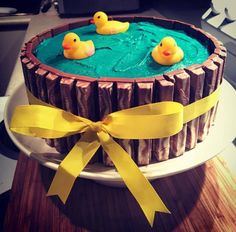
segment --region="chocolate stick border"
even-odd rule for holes
[[[93,83],[95,95],[99,96],[99,90],[98,86],[105,82],[112,82],[113,84],[114,95],[111,99],[111,103],[114,111],[117,106],[117,100],[114,96],[118,93],[116,87],[117,83],[130,83],[131,79],[127,78],[110,78],[108,77],[94,78],[87,76],[70,74],[62,72],[47,65],[41,63],[34,55],[34,50],[40,42],[46,39],[54,36],[60,33],[82,26],[90,25],[90,19],[73,21],[72,23],[61,25],[45,31],[35,36],[23,46],[20,53],[20,57],[26,86],[34,96],[38,97],[46,102],[62,108],[62,104],[57,104],[49,99],[51,97],[43,97],[47,87],[44,86],[47,81],[42,79],[46,78],[48,74],[58,76],[59,80],[62,78],[73,79],[71,80]],[[148,21],[160,26],[170,29],[179,30],[183,30],[192,37],[207,45],[210,55],[206,61],[196,66],[200,69],[204,70],[206,76],[204,85],[203,96],[209,95],[222,81],[223,72],[219,70],[224,70],[226,55],[226,49],[220,41],[210,34],[193,25],[175,20],[166,19],[149,16],[126,16],[122,17],[114,17],[116,20],[133,22]],[[199,118],[199,128],[203,128],[206,118],[211,118],[209,123],[205,126],[206,135],[215,116],[216,106],[215,109],[207,113]],[[153,83],[154,87],[153,91],[156,92],[155,76],[145,78],[133,78],[132,82],[134,86],[140,85],[137,83]],[[101,120],[101,114],[99,118],[99,108],[98,99],[95,99],[95,112],[97,112],[95,120]],[[190,83],[193,76],[193,74],[187,71],[194,67],[187,67],[183,69],[190,75]],[[175,70],[174,75],[183,72],[183,70]],[[201,142],[205,136],[198,135],[198,138]],[[133,95],[137,95],[137,89],[135,86]],[[208,84],[212,84],[215,83],[210,90]],[[44,90],[38,91],[38,86]],[[166,76],[170,74],[170,73],[162,75]],[[172,80],[174,84],[174,76]]]

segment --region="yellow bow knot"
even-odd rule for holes
[[[98,122],[93,122],[88,126],[90,127],[92,131],[96,132],[100,132],[100,131],[104,130],[103,123],[102,121],[96,121]]]

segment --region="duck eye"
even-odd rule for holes
[[[72,40],[75,42],[76,42],[76,39]]]
[[[99,19],[100,19],[101,16],[96,17]]]
[[[162,41],[160,44],[161,48],[162,46]]]

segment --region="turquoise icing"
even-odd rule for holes
[[[195,64],[199,64],[205,61],[209,55],[207,47],[195,39],[190,37],[182,31],[171,30],[163,28],[148,22],[141,22],[137,23],[131,23],[128,31],[127,32],[114,35],[100,35],[95,32],[95,25],[90,25],[71,30],[72,31],[78,34],[83,41],[89,40],[93,40],[96,51],[94,55],[88,58],[81,60],[70,60],[63,57],[63,50],[61,45],[66,32],[45,40],[38,45],[34,51],[35,56],[43,63],[51,66],[66,73],[76,74],[99,78],[102,77],[118,77],[122,78],[143,77],[148,77],[165,73],[174,70],[183,68]],[[180,62],[171,66],[163,66],[156,63],[151,56],[151,51],[160,41],[164,36],[172,36],[183,50],[185,55],[183,60]]]

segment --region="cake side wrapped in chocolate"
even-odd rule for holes
[[[137,77],[94,77],[77,74],[71,74],[50,66],[50,64],[43,64],[35,55],[34,50],[48,38],[53,38],[61,33],[81,27],[90,25],[89,20],[76,22],[54,28],[39,34],[26,43],[20,55],[25,82],[28,91],[36,97],[45,102],[73,113],[96,121],[101,120],[108,114],[115,111],[155,102],[166,101],[177,101],[185,105],[196,101],[211,94],[221,83],[223,74],[226,56],[226,50],[222,44],[214,37],[190,24],[183,23],[176,20],[167,20],[154,17],[119,17],[119,20],[134,22],[149,22],[155,25],[172,30],[180,30],[185,32],[189,36],[195,39],[206,46],[210,55],[205,61],[199,64],[183,67],[169,72],[165,72],[161,75],[153,73],[153,75],[144,77],[139,75],[139,66],[146,60],[150,61],[150,45],[147,46],[147,53],[141,54],[142,60],[138,61],[132,58],[127,54],[124,59],[118,62],[115,67],[116,71],[122,67],[129,69],[125,64],[126,61],[137,67]],[[183,130],[176,135],[166,138],[150,140],[126,140],[120,139],[116,141],[128,152],[138,165],[146,165],[152,162],[158,162],[183,154],[185,150],[193,149],[196,145],[197,141],[203,141],[207,135],[215,117],[217,106],[205,114],[184,125]],[[61,139],[46,140],[48,144],[55,147],[60,153],[67,153],[79,137],[76,135]],[[113,165],[108,156],[103,152],[103,164],[111,166]],[[104,66],[109,65],[113,60],[104,60]],[[142,23],[140,30],[145,29],[146,25]],[[104,48],[98,48],[99,52],[103,52]],[[80,65],[86,65],[82,63],[76,62]],[[147,29],[147,33],[153,33]],[[131,42],[136,40],[134,36]],[[108,47],[107,50],[115,49]],[[103,68],[97,66],[98,70]],[[95,161],[100,160],[97,157]]]

